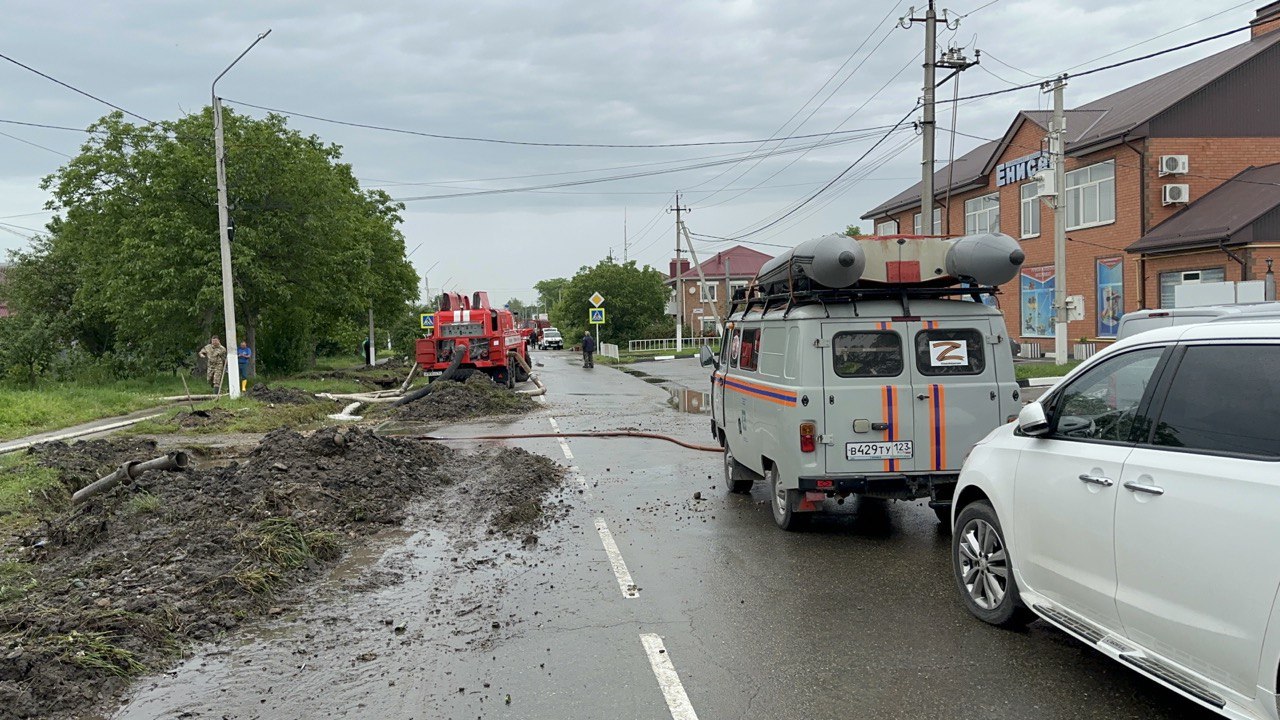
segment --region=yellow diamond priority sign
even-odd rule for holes
[[[605,298],[598,292],[596,292],[590,297],[590,301],[594,307],[599,308],[603,303]]]

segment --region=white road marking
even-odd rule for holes
[[[557,438],[563,453],[566,459],[572,461],[574,457],[565,438]],[[561,433],[558,423],[554,417],[549,417],[548,420],[554,432],[558,434]]]
[[[630,599],[638,597],[640,591],[632,579],[616,543],[603,518],[596,518],[595,524],[605,550],[624,597]]]
[[[593,499],[593,495],[588,484],[577,466],[570,466],[567,471],[570,476],[580,488],[586,499]]]
[[[691,704],[660,636],[653,634],[641,634],[640,639],[644,647],[659,685],[663,693],[673,720],[697,720],[697,715]]]

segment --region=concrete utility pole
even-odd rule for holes
[[[227,375],[229,382],[229,396],[234,400],[240,396],[240,381],[238,365],[232,353],[237,352],[236,327],[230,240],[230,225],[225,160],[225,145],[221,102],[216,92],[216,85],[252,48],[271,33],[270,28],[263,33],[215,78],[211,86],[211,94],[214,119],[215,162],[218,203],[219,234],[224,312],[224,340],[228,352]]]
[[[675,241],[675,251],[676,255],[675,270],[676,318],[676,352],[683,351],[683,290],[681,260],[681,237],[683,229],[682,213],[692,211],[680,205],[680,193],[676,193],[675,206],[667,211],[676,213]]]
[[[624,264],[629,260],[629,243],[627,223],[627,210],[624,206],[624,241],[623,245],[624,255],[623,260]]]
[[[1055,326],[1055,363],[1060,366],[1067,363],[1068,327],[1066,251],[1066,217],[1065,166],[1066,122],[1064,107],[1065,76],[1059,76],[1052,85],[1054,109],[1049,138],[1055,191],[1053,208],[1054,212],[1054,261],[1055,279],[1054,306],[1056,319]]]

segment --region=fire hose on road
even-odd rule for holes
[[[425,435],[403,436],[413,439],[443,442],[454,441],[489,440],[506,440],[548,438],[617,438],[624,437],[659,440],[672,443],[696,451],[722,453],[723,449],[718,446],[701,445],[687,442],[667,435],[640,431],[593,431],[589,432],[508,434],[500,435],[481,435],[450,437]]]

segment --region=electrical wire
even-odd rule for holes
[[[0,119],[0,124],[10,124],[36,128],[51,129],[84,133],[101,132],[82,128],[21,121],[9,119]]]
[[[759,144],[768,140],[733,140],[638,144],[622,143],[585,143],[528,141],[435,133],[336,119],[294,111],[279,109],[226,98],[223,102],[293,117],[299,117],[337,125],[436,139],[447,140],[523,146],[563,148],[641,149],[694,147]],[[778,139],[783,140],[798,140],[824,137],[825,132],[806,135],[794,135]]]
[[[4,132],[0,130],[0,136],[6,137],[21,143],[31,146],[71,159],[73,157],[66,153],[33,142]]]
[[[81,95],[145,122],[149,125],[156,126],[156,122],[76,87],[21,62],[0,52],[0,58],[29,71],[59,85]]]

